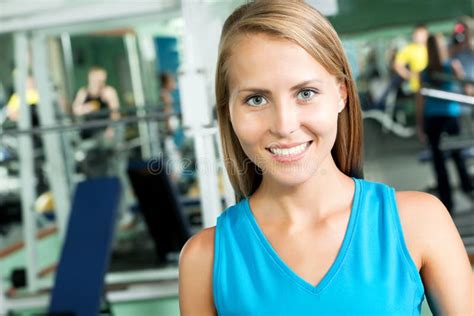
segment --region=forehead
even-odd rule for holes
[[[106,75],[105,71],[101,70],[94,70],[89,73],[90,76],[99,77],[105,77]]]
[[[326,81],[334,79],[323,66],[304,49],[295,43],[289,40],[263,34],[252,34],[241,36],[234,45],[228,63],[228,71],[230,88],[243,85],[252,84],[264,85],[277,83],[293,85],[296,82],[309,79],[318,79],[322,81]]]
[[[416,28],[414,31],[415,34],[423,34],[427,33],[426,34],[428,33],[427,29],[423,27],[418,27],[420,28]]]

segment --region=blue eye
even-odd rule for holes
[[[245,102],[251,106],[260,106],[266,104],[266,102],[267,102],[263,96],[255,95],[257,96],[250,97],[249,99]]]
[[[308,89],[303,89],[305,90],[301,90],[298,94],[298,98],[299,98],[304,101],[308,101],[312,99],[316,93],[315,91]]]

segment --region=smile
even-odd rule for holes
[[[272,155],[275,159],[281,162],[289,162],[298,160],[302,158],[311,144],[312,144],[312,140],[303,144],[294,147],[288,148],[266,148]]]

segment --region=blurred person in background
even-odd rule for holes
[[[40,97],[34,77],[29,74],[26,79],[26,84],[25,89],[26,104],[30,107],[31,127],[37,127],[40,125],[38,113],[38,105],[40,102]],[[35,164],[35,173],[36,177],[34,180],[36,183],[36,189],[40,194],[46,191],[48,187],[42,164],[43,148],[40,134],[32,134],[33,147],[35,151],[35,159],[38,161]],[[20,103],[20,99],[16,91],[9,98],[6,107],[6,115],[8,119],[17,124],[20,118],[21,112]]]
[[[120,118],[119,107],[119,100],[116,90],[112,87],[106,84],[107,74],[103,68],[99,67],[92,67],[88,73],[88,86],[80,89],[77,94],[73,103],[73,113],[81,118],[86,122],[97,120],[117,120]],[[116,165],[116,156],[114,151],[114,147],[119,140],[121,133],[117,133],[121,129],[109,127],[103,127],[82,129],[80,133],[82,140],[78,148],[78,152],[81,152],[79,163],[84,174],[89,178],[104,176],[114,174]]]
[[[26,81],[26,103],[30,106],[31,114],[32,126],[34,127],[38,126],[39,123],[37,111],[37,105],[39,102],[39,95],[34,78],[30,74]],[[7,116],[11,121],[18,122],[20,113],[20,100],[17,93],[15,91],[10,97],[8,101],[6,106],[6,110]]]
[[[179,125],[179,120],[176,114],[173,114],[174,110],[174,104],[175,102],[172,94],[176,87],[176,81],[173,75],[169,72],[165,72],[160,75],[160,101],[163,106],[163,112],[166,116],[165,127],[165,132],[164,147],[168,160],[171,164],[171,171],[172,169],[171,177],[174,181],[178,181],[181,176],[183,170],[181,153],[179,151],[174,140],[174,135]]]
[[[25,96],[26,100],[26,104],[30,107],[31,127],[39,127],[38,105],[40,101],[40,97],[35,80],[32,75],[28,75],[26,79]],[[16,91],[10,97],[6,105],[6,117],[17,125],[20,118],[21,111],[20,106],[20,99]],[[40,135],[36,134],[33,134],[33,145],[35,149],[41,148],[41,142]]]
[[[460,90],[473,97],[474,93],[474,84],[471,84],[474,80],[474,49],[472,45],[472,41],[470,29],[467,23],[461,21],[456,23],[451,37],[451,41],[450,52],[453,59],[459,60],[462,66],[464,71],[465,79],[472,82],[464,86],[464,91]]]
[[[428,63],[428,58],[426,44],[428,34],[428,30],[424,24],[420,24],[415,27],[412,36],[412,42],[398,51],[395,57],[394,65],[394,69],[396,72],[403,80],[408,81],[409,87],[409,92],[416,93],[420,88],[419,73],[425,69]]]
[[[377,107],[381,108],[385,108],[387,96],[393,91],[397,91],[397,97],[402,94],[402,90],[405,94],[410,95],[414,94],[420,89],[419,73],[424,70],[427,65],[427,57],[426,42],[428,35],[428,30],[424,24],[418,24],[414,29],[412,35],[412,42],[396,52],[390,62],[391,76],[390,82],[377,103]],[[407,88],[402,89],[404,82],[407,82]],[[394,117],[396,117],[396,113],[394,112]]]
[[[90,69],[88,73],[88,86],[81,88],[77,93],[73,105],[73,112],[76,116],[80,116],[86,121],[105,119],[109,118],[112,120],[116,120],[120,118],[119,107],[119,101],[116,89],[106,84],[107,76],[107,72],[103,68],[95,66]],[[87,129],[81,131],[81,137],[84,139],[93,138],[104,131],[101,129]],[[109,139],[113,138],[114,134],[114,130],[109,126],[104,132],[104,136]]]
[[[160,101],[163,106],[163,112],[168,115],[166,122],[166,135],[172,135],[177,126],[177,119],[174,115],[170,115],[175,111],[173,107],[175,102],[172,94],[176,87],[176,81],[173,75],[169,72],[165,72],[160,75],[160,88],[161,86],[160,95]]]
[[[460,131],[459,117],[461,113],[461,105],[457,102],[428,97],[423,97],[420,93],[417,96],[417,132],[419,139],[423,142],[427,139],[432,155],[433,165],[437,181],[437,187],[440,198],[452,215],[454,206],[452,195],[452,188],[450,182],[443,151],[440,148],[441,135],[444,133],[451,135],[458,135]],[[453,76],[458,79],[464,79],[464,74],[463,69],[459,60],[449,58],[444,36],[441,34],[429,35],[427,44],[428,52],[428,64],[426,70],[421,73],[420,77],[422,84],[432,88],[447,91],[454,91],[457,82],[446,79],[446,76]],[[455,163],[461,183],[462,190],[468,194],[474,189],[467,171],[460,149],[452,150],[451,155]]]

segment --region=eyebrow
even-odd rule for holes
[[[249,88],[244,88],[239,90],[238,93],[244,92],[246,91],[250,92],[266,94],[270,94],[271,93],[270,90],[258,88],[248,87]],[[297,84],[298,85],[293,86],[290,90],[293,90],[292,91],[300,89],[305,86],[309,84],[309,83],[316,82],[322,83],[323,81],[319,79],[315,78],[314,79],[310,79]]]

